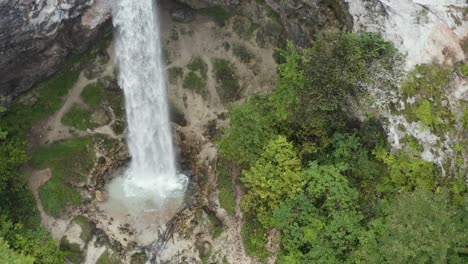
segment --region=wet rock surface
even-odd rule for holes
[[[30,88],[36,83],[44,79],[60,69],[61,64],[70,56],[84,52],[91,43],[102,37],[104,33],[111,30],[110,15],[110,7],[107,0],[54,0],[34,1],[12,0],[1,0],[0,5],[0,77],[0,102],[10,100],[17,94]]]
[[[267,29],[267,34],[274,34],[283,29],[288,37],[300,46],[310,46],[313,40],[315,34],[322,30],[343,30],[350,31],[353,27],[353,20],[348,10],[348,4],[343,0],[276,0],[254,1],[222,0],[177,0],[195,9],[206,8],[220,6],[237,11],[249,17],[253,20],[262,28]],[[282,29],[278,28],[279,24]]]

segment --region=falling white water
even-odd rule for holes
[[[126,197],[140,197],[161,200],[175,193],[180,193],[184,191],[187,177],[177,174],[169,121],[166,93],[166,84],[161,53],[160,33],[156,0],[117,0],[113,9],[113,22],[116,29],[116,52],[119,68],[119,84],[124,90],[128,123],[128,143],[132,160],[121,183]]]

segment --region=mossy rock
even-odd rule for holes
[[[249,63],[253,60],[255,59],[255,55],[248,47],[243,44],[239,43],[233,45],[232,51],[234,56],[239,59],[240,62],[245,63]]]
[[[237,74],[237,70],[234,65],[228,61],[224,59],[219,59],[215,58],[217,59],[213,59],[213,73],[217,83],[216,89],[218,94],[220,98],[223,103],[227,103],[235,101],[240,98],[241,88],[239,82],[239,78]]]
[[[73,219],[73,221],[76,223],[81,227],[82,231],[80,235],[80,238],[86,243],[88,243],[92,238],[94,233],[95,227],[94,223],[93,223],[87,218],[83,216],[78,216]]]
[[[84,262],[84,257],[79,244],[75,243],[70,243],[66,237],[63,237],[60,242],[59,248],[64,251],[65,251],[66,255],[66,259],[70,262],[76,264],[80,264]]]

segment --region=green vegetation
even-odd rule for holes
[[[95,107],[99,105],[102,101],[105,96],[105,92],[103,87],[102,86],[98,81],[97,83],[93,83],[86,86],[82,92],[80,96],[83,101],[88,105],[92,107]]]
[[[235,33],[241,38],[245,40],[248,40],[252,38],[253,34],[257,27],[246,17],[234,17],[232,21],[232,28]]]
[[[97,124],[93,122],[102,122],[97,120],[93,121],[92,117],[94,113],[99,113],[96,111],[105,111],[108,116],[107,111],[102,109],[109,107],[112,109],[116,119],[112,126],[112,128],[117,135],[123,132],[125,115],[124,107],[124,103],[122,91],[111,77],[104,77],[98,81],[87,86],[84,89],[80,96],[82,100],[89,106],[86,108],[75,105],[64,116],[62,120],[63,124],[74,127],[80,130],[92,129],[101,124]],[[107,83],[108,88],[103,88],[103,83]]]
[[[28,93],[15,99],[11,107],[8,109],[7,114],[0,119],[0,126],[11,132],[22,134],[28,131],[35,124],[39,121],[59,110],[63,103],[62,99],[72,87],[78,79],[80,72],[86,67],[96,58],[97,54],[102,53],[108,46],[112,38],[108,36],[89,51],[87,53],[73,56],[64,66],[62,69],[47,80],[39,84]]]
[[[85,130],[89,128],[94,128],[95,124],[91,122],[91,120],[92,112],[81,107],[76,104],[72,106],[72,107],[63,117],[61,122],[65,125],[74,127],[80,130]]]
[[[16,98],[8,110],[0,105],[0,201],[0,263],[30,263],[53,264],[65,263],[65,252],[57,247],[57,241],[53,240],[50,234],[40,226],[40,215],[33,194],[28,188],[25,176],[21,169],[29,159],[26,146],[25,136],[35,124],[60,109],[63,104],[63,98],[69,91],[79,77],[79,73],[93,61],[99,53],[107,48],[111,38],[106,38],[86,54],[73,56],[61,69],[49,79],[39,84],[29,92]],[[74,172],[79,166],[71,163],[60,165],[56,158],[63,153],[56,149],[56,153],[40,150],[36,152],[33,163],[48,165],[47,160],[52,160],[54,174],[51,180],[41,188],[40,195],[49,213],[62,205],[56,205],[64,199],[66,204],[80,200],[79,193],[57,178],[75,178]],[[71,166],[69,170],[61,167]],[[52,194],[58,190],[59,195]],[[76,154],[82,154],[79,150]]]
[[[269,142],[264,149],[260,157],[257,161],[254,166],[244,172],[241,179],[245,186],[249,191],[245,196],[242,204],[244,211],[253,214],[264,226],[268,226],[272,210],[278,207],[280,203],[286,199],[293,197],[301,190],[305,182],[301,176],[300,165],[300,161],[294,148],[283,136],[279,137]]]
[[[15,261],[22,264],[24,263],[19,261],[33,261],[28,263],[54,264],[63,263],[65,254],[56,246],[57,242],[51,238],[49,233],[38,224],[34,227],[25,227],[19,223],[12,223],[4,214],[0,218],[0,260],[6,259],[13,262],[1,262],[4,263],[15,263]]]
[[[86,243],[88,243],[92,238],[94,230],[94,228],[91,223],[89,219],[83,216],[78,216],[73,219],[74,223],[75,222],[81,227],[82,231],[80,235],[80,238]]]
[[[199,94],[204,98],[206,98],[208,94],[207,86],[207,78],[208,66],[202,58],[197,56],[192,58],[187,67],[190,71],[184,79],[183,86],[186,89],[192,90]]]
[[[365,99],[364,85],[375,82],[373,72],[385,71],[398,77],[401,56],[392,45],[374,34],[355,34],[330,33],[318,36],[311,49],[296,49],[292,44],[277,53],[279,77],[276,90],[269,96],[248,98],[242,104],[230,106],[230,126],[223,130],[218,142],[220,153],[227,164],[232,163],[243,169],[240,180],[246,190],[241,202],[245,222],[241,231],[246,252],[264,262],[270,254],[265,247],[270,229],[274,228],[281,231],[278,263],[463,263],[468,261],[466,250],[468,244],[463,219],[466,214],[467,192],[463,176],[442,177],[441,169],[420,157],[422,147],[415,138],[408,136],[400,141],[406,146],[400,150],[390,150],[387,135],[379,120],[368,117],[358,121],[351,111]],[[409,75],[402,88],[404,100],[415,97],[415,103],[408,107],[404,112],[433,130],[443,133],[450,131],[454,118],[447,105],[442,103],[453,69],[431,65],[419,65]],[[390,89],[397,84],[381,84]],[[463,145],[454,150],[462,154]]]
[[[25,256],[16,252],[12,250],[6,242],[5,243],[1,237],[0,239],[0,261],[1,263],[20,264],[33,264],[35,259],[33,257],[29,256]]]
[[[418,65],[409,73],[407,78],[402,85],[402,93],[405,98],[413,97],[417,101],[413,104],[408,104],[404,112],[405,115],[409,121],[420,121],[426,126],[430,128],[435,134],[442,134],[453,126],[455,122],[455,117],[451,111],[450,105],[442,103],[447,100],[444,92],[448,87],[452,74],[452,69],[443,66],[433,65],[425,65]]]
[[[416,13],[416,23],[421,24],[425,24],[429,22],[429,16],[428,18],[429,10],[424,7],[423,8],[423,9],[418,10]]]
[[[230,122],[231,126],[225,131],[223,136],[219,143],[219,149],[227,159],[231,160],[241,165],[252,166],[260,156],[263,148],[271,140],[277,137],[277,133],[273,125],[276,121],[271,114],[271,107],[267,98],[259,97],[252,97],[241,105],[233,106],[230,112]]]
[[[468,63],[463,63],[461,67],[460,65],[460,69],[459,67],[461,73],[466,77],[468,77]]]
[[[245,246],[246,253],[257,258],[262,261],[266,260],[269,255],[268,251],[264,248],[267,242],[267,229],[259,223],[258,219],[252,218],[244,218],[245,221],[242,227],[241,234],[242,234],[243,242],[244,248]]]
[[[183,83],[183,87],[190,90],[194,91],[199,94],[203,96],[201,97],[206,97],[207,93],[206,86],[206,81],[200,77],[194,72],[192,71],[188,73],[188,74],[185,78]]]
[[[96,263],[97,264],[110,264],[119,263],[111,258],[108,251],[106,250],[99,258]]]
[[[220,159],[218,162],[218,185],[219,197],[220,205],[226,210],[229,215],[235,215],[235,198],[232,183],[231,175],[229,174],[229,170],[228,166],[224,160]]]
[[[370,263],[381,263],[390,259],[396,263],[466,263],[468,257],[466,251],[467,240],[466,235],[466,209],[461,209],[451,206],[445,195],[417,189],[414,193],[406,192],[397,197],[395,201],[383,206],[382,215],[371,222],[372,228],[360,237],[362,247],[354,253],[359,262]]]
[[[224,9],[220,7],[208,7],[210,8],[206,8],[198,9],[197,12],[202,15],[208,16],[212,18],[219,24],[222,26],[224,26],[229,19],[231,14]]]
[[[187,66],[188,69],[192,71],[197,72],[200,74],[203,79],[207,79],[208,67],[207,63],[200,57],[198,56],[194,56],[196,57],[193,57]]]
[[[66,259],[70,262],[76,264],[82,263],[84,261],[84,257],[80,249],[80,245],[75,243],[70,243],[66,237],[63,237],[61,241],[60,242],[60,249],[66,252]]]
[[[225,103],[231,102],[237,100],[240,96],[241,88],[239,83],[239,79],[237,76],[236,69],[234,65],[228,61],[223,59],[213,59],[213,73],[218,85],[216,86],[217,92],[220,97],[222,102]]]
[[[223,231],[222,224],[215,216],[209,214],[208,217],[213,225],[213,227],[211,233],[212,237],[215,238],[219,237]]]
[[[235,44],[232,49],[233,55],[239,59],[242,63],[248,63],[252,61],[255,57],[255,55],[243,44]]]
[[[81,201],[81,197],[78,191],[72,187],[73,185],[83,181],[91,168],[93,163],[92,139],[89,137],[71,139],[63,142],[54,144],[38,150],[33,153],[32,164],[37,168],[50,168],[52,173],[52,178],[39,189],[39,195],[45,210],[49,214],[53,216],[58,216],[62,210],[71,205],[78,205]]]
[[[31,128],[35,123],[59,110],[63,103],[62,99],[77,80],[79,75],[79,70],[70,70],[59,73],[53,78],[41,84],[36,89],[35,87],[34,92],[23,97],[18,98],[16,103],[10,108],[7,115],[2,117],[1,124],[9,131],[17,133],[23,133]]]

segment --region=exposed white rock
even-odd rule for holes
[[[93,29],[107,20],[111,15],[111,5],[112,1],[108,0],[92,0],[92,3],[91,8],[87,9],[87,10],[83,15],[81,21],[82,24],[89,27],[91,29]]]
[[[392,42],[399,51],[406,55],[405,62],[405,70],[410,70],[417,64],[434,62],[440,64],[451,64],[466,58],[461,46],[461,40],[468,37],[468,24],[463,14],[463,9],[468,7],[466,0],[345,0],[349,5],[349,10],[353,17],[354,23],[354,32],[378,32],[387,40]],[[420,158],[437,164],[445,175],[444,167],[449,160],[453,164],[456,154],[452,148],[458,139],[446,134],[441,137],[436,135],[427,127],[420,122],[408,122],[403,115],[394,115],[390,109],[390,102],[399,110],[404,110],[407,105],[416,103],[416,98],[408,98],[404,102],[398,92],[398,87],[382,87],[382,80],[393,78],[392,83],[400,83],[401,79],[388,73],[374,72],[374,82],[364,86],[373,99],[370,108],[378,110],[382,116],[387,119],[386,129],[388,134],[388,139],[394,149],[403,149],[402,139],[408,136],[414,137],[423,148]],[[458,77],[450,84],[451,89],[446,92],[447,99],[446,103],[455,112],[459,100],[468,98],[468,87],[465,79]]]
[[[385,39],[394,43],[397,48],[403,53],[407,55],[406,68],[408,69],[417,64],[430,62],[434,60],[439,63],[450,63],[464,59],[464,54],[460,44],[462,38],[467,37],[468,31],[468,24],[464,19],[462,10],[468,6],[465,0],[377,0],[373,1],[357,0],[345,0],[349,5],[349,10],[353,17],[354,23],[354,31],[380,32]]]

